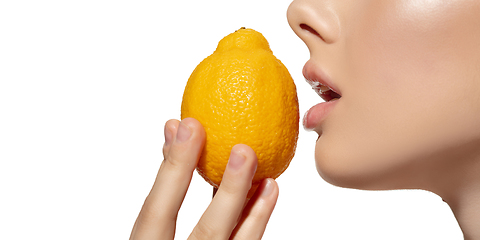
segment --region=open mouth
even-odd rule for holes
[[[303,74],[306,81],[310,84],[312,88],[324,101],[328,102],[337,100],[341,97],[341,93],[335,85],[331,82],[329,77],[321,70],[321,68],[316,67],[312,61],[308,61],[305,65],[303,69]]]
[[[327,101],[325,102],[337,100],[342,96],[333,90],[328,86],[321,83],[317,81],[312,81],[307,79],[307,82],[311,85],[313,90],[325,101]]]
[[[311,108],[306,112],[304,117],[303,124],[305,129],[310,130],[316,129],[322,131],[317,127],[321,126],[324,121],[337,104],[339,99],[342,97],[342,92],[338,87],[322,69],[322,68],[316,65],[313,61],[309,60],[305,65],[303,69],[303,74],[306,80],[311,86],[314,91],[325,101],[317,104]]]

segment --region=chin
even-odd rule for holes
[[[347,156],[344,151],[338,150],[334,148],[333,144],[329,144],[324,141],[324,137],[322,135],[317,141],[315,149],[315,157],[316,167],[319,174],[325,181],[333,185],[341,187],[350,188],[362,189],[366,186],[361,175],[359,172],[354,170],[355,167],[351,165],[352,160]]]
[[[344,160],[332,157],[327,157],[323,154],[320,154],[316,152],[315,156],[316,166],[318,172],[321,177],[327,182],[333,185],[340,187],[346,188],[361,189],[365,190],[368,189],[373,189],[372,186],[373,185],[371,181],[367,181],[366,177],[351,167],[341,164]]]
[[[398,158],[389,158],[385,155],[380,154],[374,155],[371,150],[370,153],[366,150],[361,148],[354,149],[346,147],[342,148],[338,147],[343,145],[328,144],[322,136],[317,142],[315,150],[315,157],[316,167],[319,174],[326,182],[339,187],[366,190],[382,190],[405,189],[411,189],[416,187],[410,185],[410,180],[404,177],[409,175],[408,172],[411,166],[405,161]]]

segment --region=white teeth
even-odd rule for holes
[[[329,91],[335,92],[331,89],[331,88],[327,86],[322,84],[319,82],[306,79],[306,80],[318,94],[323,94]]]
[[[312,87],[313,88],[317,88],[322,85],[318,82],[307,79],[306,80]]]
[[[331,90],[328,86],[322,85],[320,83],[320,92],[323,93],[327,92],[327,91]]]
[[[314,86],[312,86],[315,90],[321,94],[323,94],[329,91],[333,91],[332,89],[325,85],[320,84],[322,83],[315,82],[318,83]]]

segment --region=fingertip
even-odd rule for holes
[[[244,144],[237,144],[232,147],[232,148],[228,165],[234,166],[234,164],[230,164],[230,161],[239,159],[239,155],[243,159],[242,164],[243,165],[249,166],[247,171],[252,175],[250,176],[252,179],[256,171],[258,163],[258,160],[256,154],[253,149],[249,146]]]
[[[190,145],[192,144],[198,146],[203,147],[205,143],[206,135],[205,131],[201,123],[197,120],[193,118],[186,118],[180,121],[175,119],[168,120],[165,125],[165,136],[166,142],[164,148],[169,149],[171,145],[186,145],[184,144]]]
[[[265,184],[264,189],[262,193],[262,197],[267,197],[278,198],[279,192],[279,188],[277,183],[274,179],[270,178],[269,178],[265,180]]]
[[[164,156],[168,155],[168,153],[177,133],[178,128],[180,121],[179,121],[175,119],[169,119],[165,124],[164,129],[164,133],[165,141],[163,147],[163,154]]]
[[[177,128],[179,123],[180,123],[180,121],[176,119],[170,119],[165,123],[165,127],[167,127],[167,126],[172,129],[176,129]]]
[[[229,170],[230,171],[236,171],[234,172],[241,170],[246,161],[246,156],[240,152],[239,152],[234,149],[232,149],[227,165],[227,167]]]
[[[187,126],[191,130],[194,137],[205,138],[206,132],[205,134],[205,130],[203,126],[199,121],[194,118],[186,118],[181,121],[181,122]]]
[[[279,188],[277,182],[272,178],[267,178],[256,184],[256,188],[252,187],[249,192],[249,196],[248,199],[252,202],[262,201],[263,202],[268,202],[274,206],[275,205],[278,198],[279,192]]]
[[[279,188],[277,183],[274,179],[270,178],[268,178],[263,180],[258,188],[256,194],[254,194],[259,196],[254,196],[254,198],[271,199],[277,200],[279,193]]]
[[[244,144],[238,144],[232,147],[229,158],[221,183],[219,187],[219,192],[226,192],[233,196],[237,196],[246,195],[239,198],[245,199],[247,193],[252,186],[252,180],[255,174],[257,167],[257,160],[255,152],[248,146]]]
[[[236,152],[238,154],[245,156],[245,158],[255,162],[256,165],[257,163],[257,157],[255,151],[249,146],[245,144],[238,144],[232,147],[232,152]]]
[[[180,121],[176,119],[169,119],[165,124],[164,130],[165,132],[169,131],[171,132],[173,136],[175,136],[178,129],[178,128]]]
[[[165,126],[166,142],[163,149],[165,160],[175,166],[185,164],[190,167],[188,168],[195,167],[204,147],[205,141],[205,132],[200,122],[192,118],[187,118],[180,121],[175,119],[172,119],[166,122]],[[174,135],[173,140],[168,135],[170,134]],[[167,143],[168,141],[172,142]]]
[[[173,141],[177,132],[180,121],[179,121],[175,119],[171,119],[166,122],[164,127],[165,143],[166,146],[169,146]]]

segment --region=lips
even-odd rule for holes
[[[320,70],[316,68],[313,63],[309,61],[305,65],[303,69],[303,74],[307,82],[311,85],[313,90],[323,99],[327,102],[333,100],[335,100],[341,97],[340,91],[331,83],[326,75]]]
[[[321,69],[316,67],[312,61],[308,61],[305,65],[303,69],[303,74],[307,82],[311,85],[313,90],[325,101],[314,106],[304,114],[303,125],[306,130],[315,130],[320,133],[320,127],[322,123],[326,119],[328,115],[334,108],[338,101],[341,97],[341,93],[337,87],[333,84],[327,76]]]

